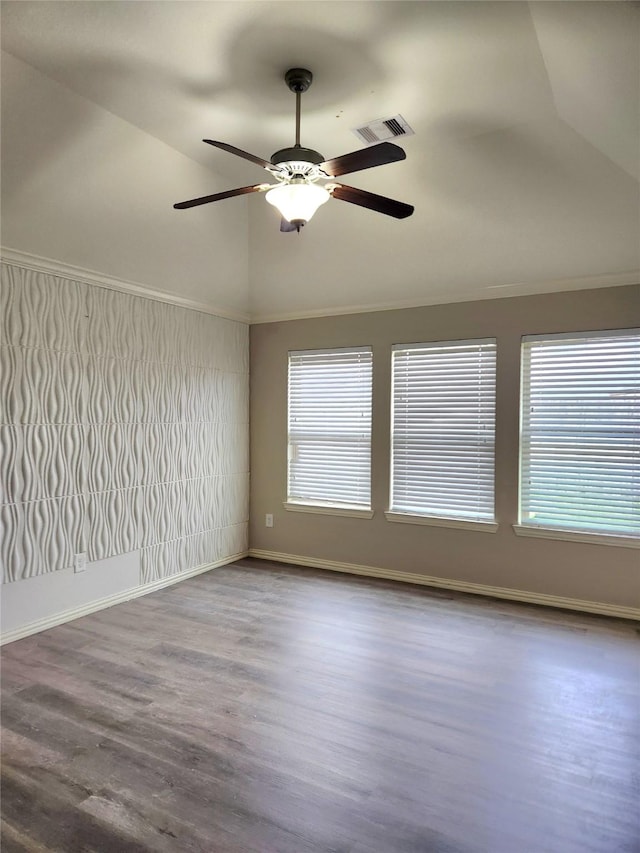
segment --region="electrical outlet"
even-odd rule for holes
[[[77,573],[84,572],[86,569],[87,556],[86,552],[82,552],[75,555],[74,572]]]
[[[274,525],[274,521],[273,514],[266,514],[265,519],[265,526],[268,528],[272,528]]]

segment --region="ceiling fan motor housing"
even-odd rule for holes
[[[282,149],[273,154],[270,162],[274,165],[290,162],[307,162],[314,165],[319,165],[325,161],[324,156],[317,151],[297,145],[293,147]]]

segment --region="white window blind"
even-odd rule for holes
[[[473,521],[494,521],[494,463],[496,343],[494,339],[394,346],[392,358],[393,381],[391,511]]]
[[[371,409],[372,397],[372,353],[370,348],[356,348],[315,351],[289,352],[289,444],[288,501],[293,502],[363,508],[370,508]]]
[[[522,348],[522,390],[520,492],[520,521],[521,525],[610,534],[640,536],[640,329],[608,332],[524,338]]]

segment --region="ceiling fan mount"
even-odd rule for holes
[[[253,192],[266,192],[266,200],[281,212],[281,231],[297,231],[309,221],[319,206],[332,197],[400,219],[410,216],[414,209],[411,205],[338,183],[319,183],[341,175],[405,159],[405,153],[399,146],[385,142],[329,160],[315,150],[300,145],[301,97],[309,88],[313,80],[313,72],[302,68],[292,68],[285,72],[284,79],[291,92],[296,95],[296,130],[294,146],[282,149],[274,153],[269,161],[225,143],[208,139],[204,142],[261,166],[276,180],[277,184],[259,184],[226,191],[174,204],[174,208],[183,209]]]
[[[298,68],[292,68],[287,71],[284,76],[285,81],[291,92],[295,94],[307,92],[313,80],[313,76],[312,72],[306,69]]]

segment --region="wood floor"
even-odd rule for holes
[[[634,853],[639,851],[640,722],[639,639],[635,626],[612,620],[247,560],[6,646],[2,656],[2,852],[121,853],[155,851],[222,853]]]

